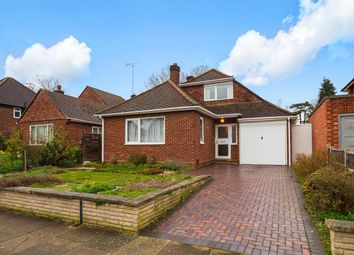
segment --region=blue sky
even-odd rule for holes
[[[301,10],[299,1],[293,0],[284,1],[240,0],[203,1],[199,0],[191,1],[64,1],[34,1],[2,0],[0,12],[0,66],[4,77],[6,60],[9,55],[19,59],[34,43],[39,43],[48,48],[71,36],[91,50],[89,54],[90,60],[69,78],[58,77],[67,93],[76,96],[81,92],[86,84],[121,95],[127,99],[130,95],[131,74],[126,62],[138,62],[135,79],[137,94],[145,89],[145,82],[149,75],[174,62],[178,63],[183,71],[187,72],[193,67],[201,64],[219,68],[221,62],[227,59],[238,38],[251,30],[255,30],[267,38],[274,38],[280,29],[286,31],[297,23]],[[266,84],[244,84],[263,97],[275,103],[281,102],[282,106],[306,100],[316,99],[321,80],[325,76],[333,81],[338,91],[354,76],[354,43],[352,30],[347,31],[345,27],[342,35],[334,35],[334,39],[306,57],[306,62],[290,67],[281,74],[270,70]],[[239,53],[225,70],[231,70],[238,80],[243,81],[246,73],[237,61],[243,63]],[[34,64],[31,71],[29,62],[23,62],[22,66],[16,65],[17,69],[26,73],[40,72],[41,65]],[[56,65],[52,68],[64,68],[75,70],[76,66],[65,65],[65,57],[63,66]],[[282,22],[288,15],[290,23]],[[70,53],[65,51],[58,56],[65,56]],[[25,83],[25,78],[14,77]],[[254,51],[251,47],[244,51]],[[289,64],[290,60],[280,65]],[[81,58],[75,55],[74,60]],[[252,56],[256,61],[258,56]],[[263,56],[263,62],[268,60]],[[353,26],[349,23],[344,26]],[[244,61],[248,62],[247,55]]]

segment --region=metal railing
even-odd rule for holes
[[[337,149],[330,146],[328,146],[328,159],[329,163],[333,163],[334,162],[342,164],[348,169],[354,171],[354,151],[351,151],[347,149]]]

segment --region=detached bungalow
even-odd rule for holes
[[[19,121],[21,131],[24,141],[31,145],[40,145],[49,141],[53,137],[53,127],[62,127],[67,133],[70,140],[77,143],[81,143],[83,133],[92,133],[101,134],[101,120],[98,116],[94,116],[95,113],[118,104],[124,101],[121,97],[87,86],[79,98],[65,95],[59,84],[57,88],[54,92],[44,90],[40,90]]]
[[[263,164],[288,165],[291,161],[291,124],[296,117],[289,112],[263,99],[237,81],[232,77],[214,69],[208,71],[196,77],[188,77],[186,82],[180,83],[180,67],[174,63],[170,68],[170,80],[165,82],[118,105],[97,114],[103,119],[103,145],[102,162],[111,160],[124,161],[132,154],[144,154],[159,161],[173,160],[186,163],[193,166],[200,166],[220,160],[244,164]]]
[[[16,80],[10,77],[7,77],[0,80],[0,133],[6,137],[9,137],[12,131],[16,128],[18,120],[20,119],[22,114],[34,98],[36,94],[31,90]]]
[[[313,149],[315,151],[322,150],[326,150],[328,145],[343,149],[347,148],[348,149],[354,150],[354,79],[352,79],[341,91],[348,94],[342,95],[338,95],[324,98],[318,105],[311,115],[309,120],[312,125]]]

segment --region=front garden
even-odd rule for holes
[[[325,251],[329,254],[331,254],[330,242],[330,233],[325,221],[327,219],[332,219],[350,221],[354,221],[354,173],[344,168],[341,164],[335,163],[328,163],[327,154],[320,152],[316,152],[311,156],[306,156],[302,155],[298,157],[297,161],[293,166],[298,176],[298,180],[304,194],[305,200],[305,206],[310,216],[320,235],[325,247]]]

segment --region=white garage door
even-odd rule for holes
[[[240,164],[254,164],[277,165],[287,165],[287,125],[286,121],[275,121],[273,122],[264,122],[244,123],[240,123]]]

